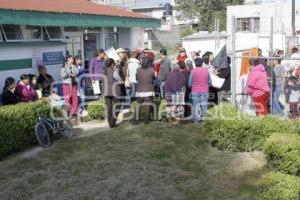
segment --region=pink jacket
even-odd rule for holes
[[[269,88],[267,73],[265,67],[261,64],[258,65],[252,68],[248,77],[247,86],[247,94],[251,96],[252,97],[257,97],[263,95],[267,92],[270,92],[270,86]]]
[[[37,95],[33,87],[29,85],[27,86],[19,82],[16,87],[16,92],[21,102],[31,102],[37,100]]]

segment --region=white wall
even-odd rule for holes
[[[182,41],[182,44],[185,49],[186,49],[188,56],[193,51],[197,51],[201,50],[201,52],[202,54],[206,52],[207,51],[215,52],[219,50],[214,48],[216,47],[215,43],[215,39],[186,39]],[[226,39],[221,39],[220,42],[220,47],[224,46],[225,43],[226,45]]]
[[[144,48],[144,30],[141,28],[132,28],[132,42],[131,40],[132,46],[131,44],[132,49],[136,49],[137,48],[141,49]]]
[[[2,89],[4,86],[5,79],[8,77],[13,77],[17,82],[19,79],[20,75],[24,74],[28,74],[30,73],[39,75],[38,74],[37,67],[34,63],[36,62],[34,61],[41,62],[42,58],[42,53],[45,52],[51,52],[62,51],[65,55],[65,48],[64,44],[59,46],[37,47],[36,48],[30,47],[22,47],[4,48],[0,48],[0,60],[5,60],[24,59],[33,58],[33,68],[13,70],[1,71],[0,72],[0,94],[2,94]],[[54,65],[52,66],[47,66],[48,73],[52,75],[55,80],[61,80],[60,70],[62,66],[63,65]]]
[[[290,36],[292,32],[291,25],[291,1],[279,0],[272,3],[266,3],[259,5],[252,5],[230,6],[227,7],[227,31],[229,35],[231,34],[232,24],[232,16],[237,18],[258,17],[260,18],[260,33],[269,33],[271,25],[270,24],[270,18],[273,17],[273,23],[274,33],[284,33]],[[296,5],[296,30],[300,30],[300,5]]]
[[[119,47],[122,48],[130,48],[130,50],[132,46],[131,39],[131,29],[129,28],[119,28]]]

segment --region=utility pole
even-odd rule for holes
[[[296,33],[295,28],[295,0],[292,0],[292,35],[293,39],[295,36],[295,31]]]

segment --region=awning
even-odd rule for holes
[[[47,12],[25,11],[10,10],[0,9],[0,24],[30,25],[43,26],[65,26],[80,27],[111,27],[115,26],[118,27],[134,27],[151,28],[155,28],[160,27],[161,23],[160,20],[151,18],[141,18],[127,17],[107,16],[99,15],[77,14],[61,13]]]

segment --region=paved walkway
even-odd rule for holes
[[[84,122],[86,123],[81,123],[77,126],[74,127],[74,133],[75,137],[88,137],[108,130],[111,128],[109,128],[107,123],[103,121],[99,121],[95,120],[94,121]],[[33,147],[18,154],[17,157],[24,158],[30,158],[36,155],[41,152],[47,150],[42,147],[38,146],[34,147]]]

